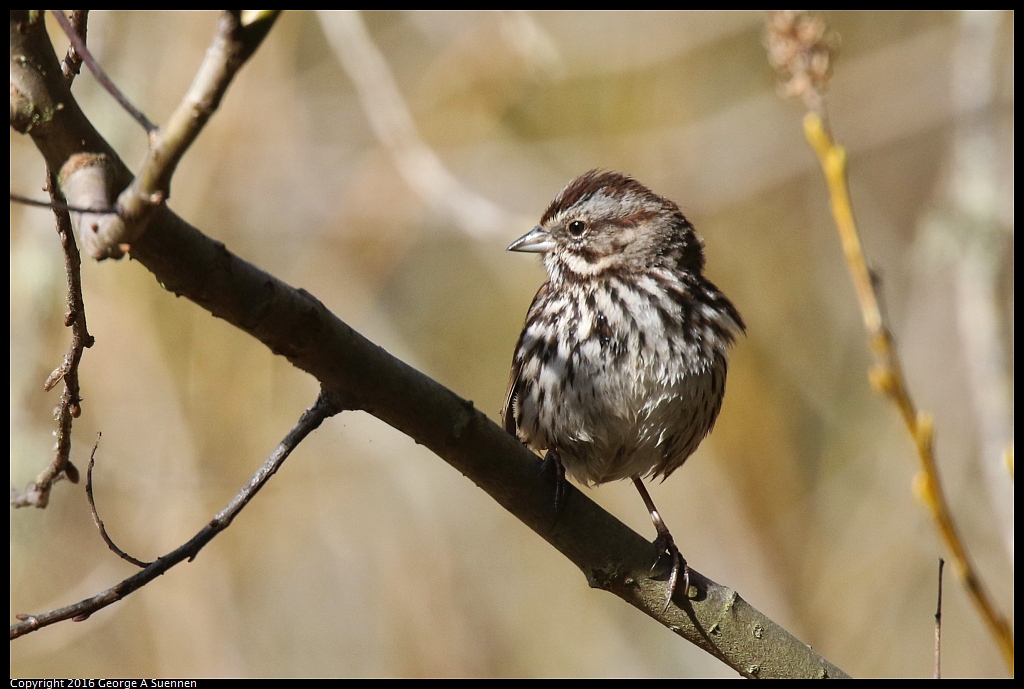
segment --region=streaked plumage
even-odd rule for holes
[[[703,244],[676,204],[623,174],[593,170],[574,180],[557,195],[533,230],[512,244],[508,250],[541,253],[549,277],[536,294],[515,350],[507,398],[502,414],[506,430],[563,465],[567,475],[586,485],[621,479],[633,479],[648,502],[641,478],[667,477],[691,455],[715,423],[724,396],[728,350],[745,327],[738,311],[704,274]],[[671,537],[661,523],[658,546],[673,553]],[[660,519],[649,504],[657,527]]]

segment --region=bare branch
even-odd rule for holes
[[[38,207],[63,210],[80,213],[97,213],[116,214],[116,210],[110,209],[106,210],[72,206],[64,202],[52,201],[42,201],[11,192],[10,195],[10,200],[24,205]]]
[[[72,43],[69,47],[66,55],[61,64],[62,72],[69,85],[80,71],[82,62],[82,57]],[[69,22],[74,33],[85,43],[86,39],[89,10],[72,10],[69,18]]]
[[[343,396],[346,408],[365,410],[423,445],[461,472],[580,568],[591,585],[607,590],[748,677],[845,677],[844,673],[747,603],[734,591],[691,571],[693,599],[676,601],[663,613],[666,589],[663,571],[651,576],[650,568],[657,555],[651,544],[570,485],[555,529],[551,480],[538,480],[538,458],[466,400],[397,359],[350,328],[307,291],[295,289],[242,259],[161,205],[147,229],[131,246],[131,257],[152,272],[158,284],[177,295],[184,296],[264,343],[267,347],[318,379],[323,388]],[[29,115],[43,110],[53,117],[36,119],[20,116],[47,162],[61,170],[74,155],[100,158],[113,195],[132,178],[128,170],[83,114],[62,81],[32,73],[58,66],[51,45],[26,14],[12,17],[12,52],[28,56],[23,62],[11,61],[12,110]],[[134,577],[97,598],[115,600],[137,581]],[[151,578],[164,570],[164,557],[135,577]],[[56,620],[36,618],[24,620],[21,634]],[[58,111],[48,110],[58,97],[70,102]],[[85,607],[58,614],[84,614]],[[206,529],[194,539],[210,540]],[[50,131],[56,127],[67,129],[67,135]]]
[[[237,11],[223,11],[214,38],[190,88],[163,127],[147,124],[149,135],[149,152],[139,172],[130,185],[121,192],[116,201],[117,216],[81,218],[79,223],[91,231],[81,233],[87,254],[97,259],[122,257],[135,239],[144,232],[153,214],[169,197],[171,180],[178,164],[218,107],[234,77],[267,35],[278,13],[272,12],[250,16]],[[77,206],[95,207],[100,189],[91,184],[71,182],[71,178],[85,174],[90,181],[100,181],[106,174],[101,157],[90,161],[102,169],[93,172],[79,159],[72,168],[61,167],[61,179],[71,202]],[[93,202],[84,204],[76,192]],[[92,60],[83,53],[88,65]]]
[[[48,166],[46,187],[51,197],[50,205],[53,209],[56,227],[63,249],[67,282],[65,325],[73,330],[68,352],[61,363],[50,375],[44,384],[44,390],[49,391],[60,381],[64,380],[64,389],[55,414],[57,422],[55,456],[49,466],[22,492],[12,492],[11,505],[15,507],[33,506],[39,508],[47,507],[53,483],[63,475],[74,483],[78,483],[79,471],[70,460],[73,419],[81,415],[81,401],[78,370],[84,349],[94,345],[94,339],[87,329],[81,279],[81,258],[76,244],[69,214],[55,177]]]
[[[934,679],[941,679],[941,624],[942,610],[943,580],[944,560],[939,558],[938,575],[937,600],[935,618],[934,664]]]
[[[308,409],[238,494],[189,541],[151,563],[143,563],[127,556],[133,563],[145,567],[142,571],[91,597],[60,609],[38,614],[18,614],[19,622],[10,626],[10,639],[14,639],[64,620],[83,621],[96,612],[130,595],[183,561],[192,561],[204,546],[225,529],[276,472],[296,447],[326,419],[342,410],[338,396],[322,392],[314,406]],[[125,557],[122,550],[118,554]]]
[[[99,441],[102,434],[98,432],[87,468],[86,493],[92,516],[102,538],[110,550],[123,559],[139,567],[144,568],[152,564],[135,558],[116,545],[109,536],[102,520],[99,515],[95,502],[93,490],[93,471],[95,463],[95,455],[98,448]]]
[[[234,77],[255,51],[269,31],[279,13],[273,12],[247,24],[243,23],[240,12],[224,11],[221,15],[215,36],[190,88],[165,124],[151,134],[150,150],[132,186],[122,194],[118,203],[131,216],[135,203],[151,203],[154,198],[166,199],[169,195],[171,179],[181,158],[197,137],[218,107]]]
[[[766,21],[770,59],[784,78],[791,79],[787,95],[800,95],[810,111],[804,117],[805,136],[818,158],[829,190],[832,212],[855,289],[875,364],[868,374],[873,387],[895,405],[917,450],[920,468],[914,482],[914,491],[928,509],[937,530],[952,558],[958,576],[996,641],[1005,662],[1012,672],[1014,652],[1013,636],[1008,622],[991,601],[955,524],[942,485],[935,459],[933,422],[930,414],[918,411],[913,401],[903,370],[895,340],[881,305],[877,278],[869,267],[855,220],[847,179],[847,160],[845,148],[837,144],[827,126],[827,114],[823,95],[831,72],[830,61],[831,51],[822,46],[829,32],[823,20],[801,11],[786,11],[769,15]],[[803,76],[793,81],[788,73],[803,71]],[[789,60],[780,59],[779,55],[789,55]]]
[[[84,62],[104,89],[148,132],[152,132],[156,127],[127,97],[114,83],[91,54],[86,46],[84,32],[80,33],[63,12],[59,10],[51,10],[52,15],[60,26],[71,43],[69,58],[74,54],[79,59]],[[70,66],[66,72],[62,67],[62,72],[69,80]]]

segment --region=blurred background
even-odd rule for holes
[[[626,172],[678,203],[706,241],[709,275],[742,311],[749,333],[735,348],[724,407],[714,432],[682,470],[651,492],[692,566],[741,595],[847,672],[860,676],[931,676],[939,541],[912,489],[917,457],[894,408],[868,387],[869,352],[817,162],[802,137],[802,104],[781,99],[764,52],[762,13],[384,12],[359,14],[287,12],[243,72],[175,175],[170,207],[246,260],[315,295],[351,326],[498,419],[514,344],[543,271],[536,257],[505,253],[567,181],[594,166]],[[736,676],[732,671],[612,596],[589,589],[581,573],[445,462],[372,417],[351,411],[329,421],[298,449],[262,494],[199,557],[83,623],[62,623],[11,643],[10,676],[652,676]],[[835,135],[850,153],[850,184],[867,254],[878,275],[915,402],[934,415],[941,472],[958,525],[997,607],[1013,621],[1013,478],[1002,457],[1013,441],[1014,13],[860,12],[824,15],[842,39],[828,101]],[[134,556],[149,560],[183,543],[229,500],[316,397],[317,383],[251,338],[160,288],[141,265],[126,260],[83,265],[87,322],[97,341],[81,363],[83,416],[75,422],[72,460],[84,471],[97,431],[96,499],[111,536]],[[51,460],[59,388],[44,394],[41,385],[66,352],[63,260],[49,211],[10,204],[10,485],[22,489]],[[94,529],[82,485],[58,484],[48,509],[10,512],[10,613],[40,612],[91,596],[135,571],[107,550]],[[117,84],[155,122],[164,120],[187,89],[218,21],[215,13],[91,13],[88,43]],[[949,569],[944,590],[942,667],[946,676],[1008,676],[990,636]],[[85,111],[132,168],[145,157],[146,136],[84,70],[73,87]],[[11,131],[11,191],[42,198],[43,164],[29,139]],[[588,494],[643,535],[655,535],[633,486],[617,482]],[[50,23],[59,56],[67,43]]]

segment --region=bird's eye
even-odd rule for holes
[[[570,235],[575,238],[580,238],[586,233],[588,226],[586,222],[581,220],[574,220],[568,224],[567,229]]]

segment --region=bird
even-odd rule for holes
[[[689,592],[689,568],[643,482],[669,476],[685,462],[715,425],[724,396],[729,350],[746,327],[736,307],[704,274],[704,244],[677,204],[623,173],[593,169],[572,180],[554,198],[534,228],[507,247],[508,251],[540,254],[548,276],[531,303],[514,352],[507,393],[501,415],[504,428],[537,453],[556,471],[555,515],[563,499],[566,476],[586,486],[630,479],[642,497],[657,533],[654,543],[658,553],[652,571],[665,555],[672,559],[664,607],[667,611],[681,576],[684,592]]]

